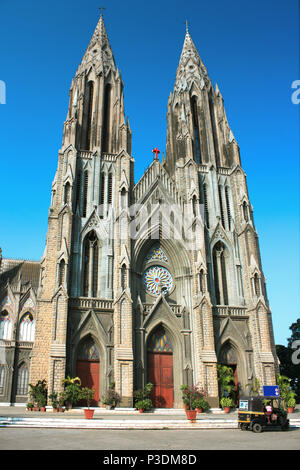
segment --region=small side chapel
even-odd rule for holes
[[[247,393],[247,385],[259,377],[261,385],[273,385],[278,367],[273,335],[271,314],[261,262],[259,244],[245,173],[241,165],[240,149],[228,122],[220,89],[213,85],[188,30],[185,35],[174,86],[167,103],[166,155],[160,161],[158,152],[138,182],[134,181],[134,159],[131,152],[132,132],[124,110],[124,84],[112,52],[102,14],[70,87],[68,112],[63,127],[63,141],[58,153],[58,164],[51,191],[46,247],[40,263],[0,258],[0,403],[26,403],[29,384],[46,378],[49,392],[60,391],[62,379],[67,375],[81,377],[82,384],[95,389],[93,405],[97,407],[112,381],[122,398],[121,407],[133,407],[133,391],[151,381],[153,385],[152,400],[156,408],[182,408],[181,384],[197,385],[206,391],[211,407],[219,407],[217,364],[230,365],[234,370],[237,393]]]

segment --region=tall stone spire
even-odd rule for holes
[[[102,70],[106,73],[110,68],[115,71],[116,67],[114,58],[112,50],[109,41],[102,13],[98,22],[87,49],[82,59],[81,64],[79,68],[81,69],[91,65],[95,66],[98,73]]]

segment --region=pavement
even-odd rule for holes
[[[85,419],[83,408],[75,408],[61,412],[53,412],[52,407],[47,407],[46,412],[27,411],[25,406],[0,406],[0,427],[25,428],[39,428],[106,429],[124,429],[128,430],[141,429],[147,430],[160,429],[238,429],[238,414],[237,410],[232,410],[227,414],[223,410],[216,408],[204,413],[198,414],[195,422],[187,420],[184,409],[154,409],[149,412],[141,413],[132,408],[117,408],[114,410],[107,410],[104,408],[94,408],[94,414],[93,419]],[[293,428],[300,428],[300,405],[297,405],[293,413],[289,414],[290,426]]]

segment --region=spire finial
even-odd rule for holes
[[[102,6],[97,9],[100,10],[101,14],[100,12],[100,17],[103,17],[103,10],[107,9],[106,8]]]
[[[188,26],[188,20],[186,20],[186,33],[189,33]]]

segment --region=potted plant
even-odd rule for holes
[[[296,399],[292,396],[288,398],[286,404],[288,408],[288,413],[293,413],[294,411],[294,409],[296,405]]]
[[[102,403],[109,409],[113,409],[121,402],[121,398],[119,394],[115,391],[115,384],[112,382],[109,387],[105,395],[102,399]]]
[[[60,393],[58,397],[58,404],[57,411],[61,413],[65,412],[64,411],[64,404],[66,400],[66,398],[65,391],[64,391]]]
[[[41,412],[45,412],[46,410],[47,397],[42,394],[39,394],[37,397],[37,402],[39,409]]]
[[[145,398],[145,399],[137,401],[135,404],[136,409],[138,409],[140,413],[146,412],[150,410],[152,407],[152,403],[151,399],[147,398]]]
[[[95,392],[96,391],[87,387],[83,387],[81,390],[81,399],[86,400],[88,409],[84,408],[84,414],[86,419],[92,419],[94,414],[94,409],[90,409],[90,404],[94,397]]]
[[[33,404],[34,404],[33,410],[35,411],[39,411],[40,405],[40,403],[45,403],[46,405],[47,399],[47,390],[46,381],[44,378],[43,380],[39,380],[35,385],[33,384],[29,384],[30,392],[29,390],[30,399],[31,399]]]
[[[197,398],[194,400],[194,404],[196,408],[197,413],[201,413],[209,410],[210,408],[209,404],[203,397],[201,398]]]
[[[225,413],[229,413],[230,412],[230,408],[234,405],[232,398],[228,397],[222,397],[220,400],[220,404],[223,409]]]
[[[26,406],[27,411],[32,411],[34,406],[34,404],[30,402],[28,402]]]
[[[60,382],[64,385],[64,400],[66,407],[66,409],[71,409],[73,405],[77,404],[80,400],[81,386],[81,380],[78,376],[73,378],[69,376],[68,376]]]
[[[197,391],[194,387],[190,387],[186,385],[181,385],[181,389],[183,393],[182,397],[185,408],[186,415],[188,420],[195,421],[196,419],[197,412],[196,407],[196,403],[197,395]]]
[[[53,410],[53,412],[57,412],[58,410],[58,396],[57,392],[55,392],[53,391],[49,396],[49,398],[51,401],[52,406]]]

